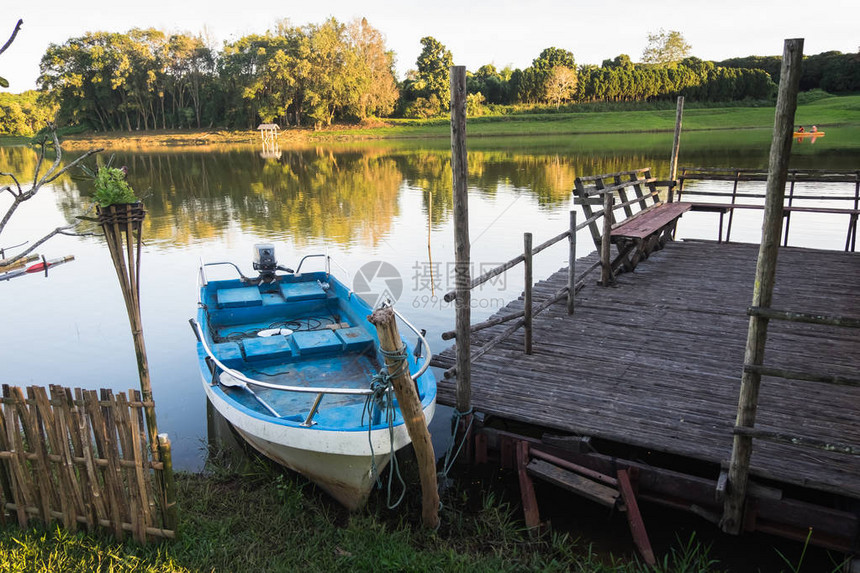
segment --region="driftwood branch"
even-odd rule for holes
[[[11,35],[5,44],[0,49],[0,55],[12,44],[16,37],[23,24],[23,20],[19,19]]]

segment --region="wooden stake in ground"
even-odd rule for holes
[[[430,434],[416,388],[403,358],[386,356],[385,361],[388,372],[398,374],[391,379],[402,415],[419,464],[419,474],[422,491],[422,522],[427,527],[436,529],[439,524],[438,508],[439,500],[436,475],[435,456]],[[386,353],[406,352],[399,334],[394,312],[391,307],[382,307],[374,311],[368,320],[376,326],[381,349]]]
[[[756,270],[752,306],[769,309],[773,295],[778,250],[782,229],[784,199],[802,61],[803,39],[785,39],[772,142],[770,151],[762,236]],[[723,531],[738,535],[742,529],[752,450],[752,436],[735,433],[728,475],[728,487],[721,524]],[[755,423],[761,375],[758,371],[744,367],[735,426],[739,428],[753,428]],[[744,365],[758,367],[763,364],[768,321],[763,315],[752,315],[749,322]]]
[[[468,161],[466,143],[466,66],[452,66],[449,71],[450,79],[451,99],[450,104],[451,122],[452,174],[455,263],[454,271],[455,275],[456,297],[455,309],[456,317],[456,373],[457,379],[456,408],[459,413],[471,415],[471,287],[469,221],[468,214]]]

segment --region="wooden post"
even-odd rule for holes
[[[532,310],[533,267],[532,244],[533,240],[532,233],[524,233],[524,350],[525,354],[532,355]]]
[[[521,493],[521,497],[526,527],[532,529],[539,527],[540,525],[539,509],[532,479],[528,472],[527,467],[529,463],[529,444],[524,440],[518,440],[516,443],[516,466]]]
[[[752,306],[767,308],[771,305],[783,216],[783,208],[787,170],[791,148],[803,49],[803,39],[790,39],[785,41],[774,126],[770,155],[762,237],[756,271]],[[752,437],[735,434],[728,476],[728,487],[721,524],[722,529],[727,533],[738,534],[742,528],[752,446]],[[741,384],[736,423],[737,427],[750,428],[754,427],[761,374],[744,368]],[[761,366],[763,361],[768,321],[765,317],[753,315],[750,320],[744,361],[745,365]]]
[[[385,361],[388,372],[394,374],[392,382],[401,412],[418,461],[420,479],[422,490],[422,522],[427,527],[435,529],[439,523],[438,509],[439,503],[436,474],[435,457],[430,435],[419,397],[404,358],[391,356],[392,353],[406,352],[397,328],[395,315],[391,307],[386,306],[377,309],[367,319],[376,326],[381,349],[386,353]]]
[[[451,100],[450,104],[454,230],[455,240],[456,336],[457,374],[456,407],[460,413],[469,412],[471,407],[471,355],[470,335],[471,331],[470,250],[468,211],[466,131],[466,66],[451,66],[450,71]]]
[[[611,265],[610,245],[611,237],[611,227],[613,223],[613,216],[612,214],[614,199],[611,192],[603,192],[603,233],[601,239],[600,249],[601,267],[601,286],[609,286],[613,281]]]
[[[164,524],[166,529],[176,531],[178,523],[178,519],[176,501],[177,496],[173,472],[172,459],[171,443],[166,433],[162,433],[157,436],[159,448],[163,465],[162,476],[163,474],[164,492],[165,497],[164,504]]]
[[[670,161],[669,185],[668,202],[673,202],[673,194],[674,182],[676,177],[680,144],[680,139],[682,124],[682,119],[684,103],[684,97],[680,95],[677,100],[675,128],[673,142],[672,155]]]
[[[575,210],[570,210],[569,245],[569,258],[568,281],[567,306],[567,311],[569,315],[574,314],[575,283],[576,281],[575,269],[576,253],[576,214]]]

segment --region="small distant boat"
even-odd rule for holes
[[[812,131],[810,132],[795,132],[794,131],[793,136],[798,138],[802,137],[811,136],[817,137],[826,135],[824,131]]]
[[[199,271],[200,293],[197,321],[191,321],[198,338],[197,351],[204,389],[211,403],[250,445],[271,459],[308,477],[350,510],[363,507],[378,475],[390,461],[390,454],[411,443],[392,390],[385,396],[371,389],[371,381],[384,365],[375,328],[366,320],[372,309],[364,300],[332,275],[328,255],[310,255],[301,260],[295,272],[277,265],[271,244],[256,245],[254,268],[261,273],[255,278],[245,277],[234,263],[201,263]],[[398,313],[401,323],[418,336],[415,344],[404,340],[408,367],[417,388],[426,422],[432,420],[436,404],[436,380],[428,367],[431,356],[422,334]],[[206,271],[217,265],[231,266],[240,276],[225,280],[208,280]],[[311,257],[324,257],[325,271],[301,273],[302,264]]]

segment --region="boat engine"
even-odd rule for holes
[[[262,282],[270,282],[274,281],[276,277],[275,272],[279,270],[290,273],[295,272],[291,269],[278,265],[275,256],[274,250],[274,245],[269,243],[254,244],[253,269],[259,271],[259,280]]]

